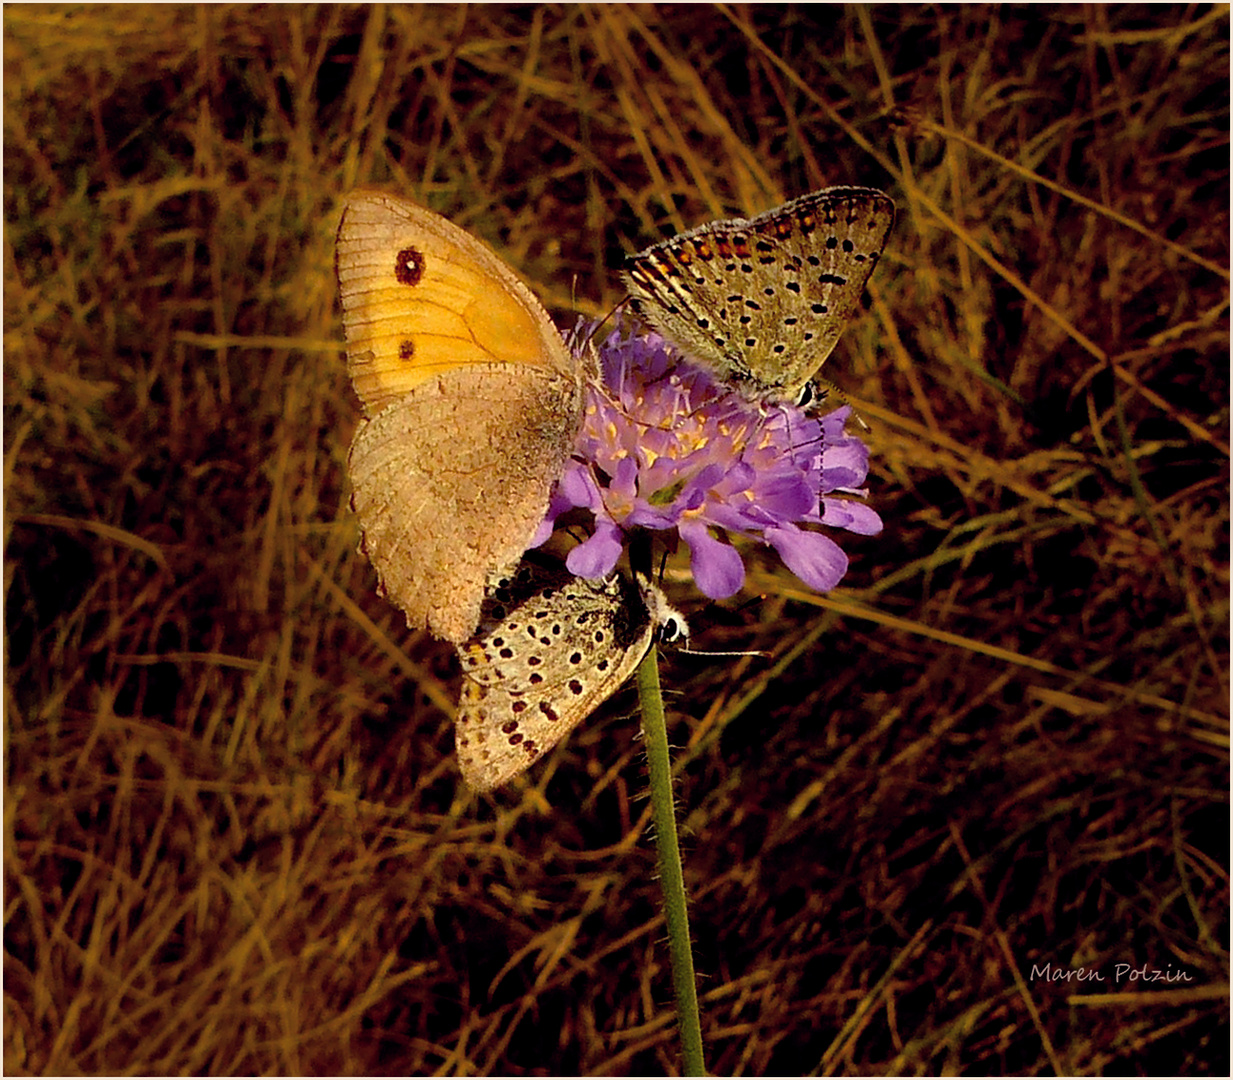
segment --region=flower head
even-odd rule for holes
[[[598,346],[600,378],[588,387],[583,420],[571,463],[556,487],[536,542],[546,541],[558,516],[575,507],[590,509],[596,521],[592,535],[569,553],[566,562],[571,573],[591,579],[611,573],[620,555],[627,530],[675,530],[690,549],[692,575],[701,592],[716,600],[731,596],[743,586],[745,573],[740,553],[722,537],[739,534],[772,546],[792,572],[813,589],[830,590],[841,580],[849,561],[839,545],[817,526],[875,535],[883,525],[875,512],[850,496],[862,496],[869,453],[863,442],[844,432],[848,406],[815,419],[793,405],[752,400],[716,381],[707,371],[689,362],[657,333],[617,328]],[[576,348],[594,347],[580,327],[575,333]]]

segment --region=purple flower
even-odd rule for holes
[[[611,574],[622,551],[625,533],[632,529],[675,530],[690,549],[692,574],[699,589],[714,600],[731,596],[744,585],[743,559],[726,537],[739,534],[773,546],[789,569],[810,587],[823,592],[836,586],[849,564],[840,546],[817,527],[824,526],[870,535],[882,530],[881,518],[865,504],[847,496],[863,496],[869,452],[862,442],[844,432],[849,406],[814,419],[792,405],[750,399],[716,381],[707,371],[689,362],[657,333],[617,328],[598,347],[602,379],[588,387],[583,422],[570,466],[555,488],[536,542],[546,541],[558,516],[575,507],[591,510],[596,521],[592,535],[569,553],[565,565],[577,576],[594,578]],[[579,326],[574,341],[585,342],[585,328]]]

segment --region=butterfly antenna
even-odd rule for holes
[[[815,378],[809,381],[802,393],[802,400],[798,402],[798,408],[807,408],[811,406],[816,410],[820,410],[824,402],[833,397],[853,410],[851,415],[866,432],[871,430],[845,392],[828,379]]]
[[[710,657],[751,657],[770,658],[772,654],[766,651],[725,651],[699,650],[690,648],[686,645],[683,645],[675,651],[681,654]]]

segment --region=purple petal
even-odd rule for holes
[[[756,490],[757,502],[770,513],[786,521],[793,521],[817,510],[818,504],[817,495],[800,474],[776,477],[758,485]]]
[[[543,519],[528,544],[528,550],[537,548],[547,541],[551,536],[555,527],[555,514],[552,514],[550,507],[549,514]]]
[[[883,523],[879,515],[865,504],[854,500],[827,498],[822,501],[821,523],[831,527],[839,527],[860,535],[875,535],[881,532]]]
[[[639,469],[638,462],[633,457],[626,457],[618,462],[612,474],[610,489],[631,501],[636,498]]]
[[[596,578],[605,577],[613,571],[622,551],[623,534],[613,523],[597,520],[595,533],[581,544],[571,550],[566,557],[566,568],[577,577]]]
[[[822,470],[824,487],[829,490],[839,487],[855,487],[864,482],[868,471],[868,452],[866,447],[854,440],[849,440],[846,445],[828,447],[823,455]]]
[[[706,522],[734,532],[758,531],[767,525],[777,524],[777,520],[764,512],[755,504],[749,504],[743,507],[721,503],[708,504],[705,515]]]
[[[585,507],[596,509],[602,506],[602,500],[590,468],[586,467],[575,467],[568,469],[559,482],[557,488],[557,494],[567,501],[566,505],[570,507]]]
[[[806,584],[815,590],[825,592],[836,586],[848,568],[848,557],[834,541],[819,533],[804,531],[793,525],[765,530],[764,537],[774,547],[787,567]]]
[[[701,522],[691,522],[681,527],[679,531],[682,538],[691,549],[691,570],[695,583],[703,594],[713,599],[724,599],[736,593],[744,583],[745,573],[740,554],[733,548],[712,537]]]
[[[843,437],[844,428],[852,410],[850,406],[844,405],[817,419],[823,429],[825,437],[828,442],[837,440]]]
[[[720,491],[726,497],[749,490],[754,484],[758,478],[758,472],[746,462],[738,461],[730,467],[722,477],[711,481],[708,486],[712,487]]]
[[[622,520],[628,528],[642,528],[654,530],[670,530],[677,528],[682,514],[676,506],[663,508],[652,507],[640,500],[635,506]]]

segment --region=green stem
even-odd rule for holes
[[[705,1076],[699,1011],[688,922],[687,905],[676,824],[667,733],[659,679],[657,649],[653,644],[637,671],[644,738],[649,767],[654,835],[657,846],[675,996],[685,1076]]]

